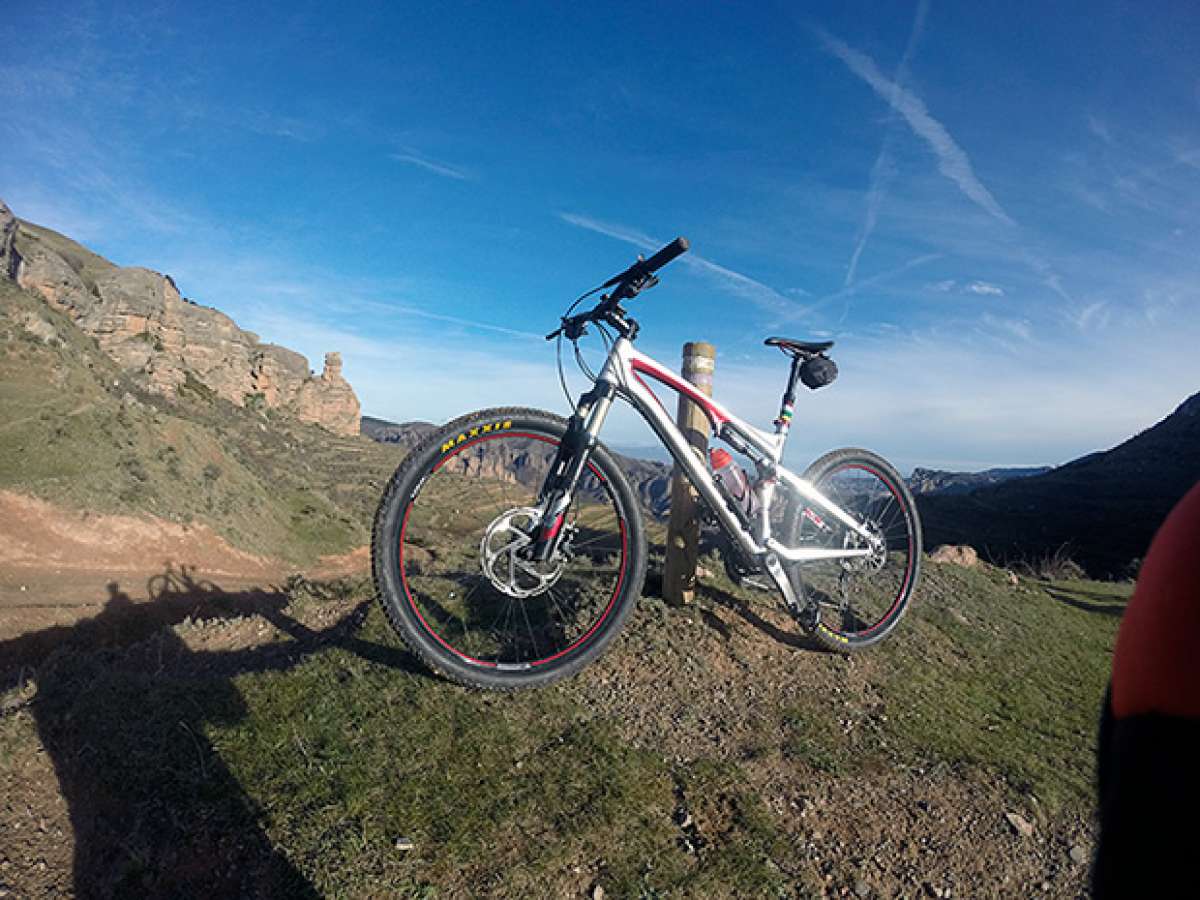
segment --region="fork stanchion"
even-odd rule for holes
[[[699,542],[699,508],[697,494],[676,464],[673,471],[666,554],[663,576],[663,596],[666,603],[682,606],[691,605],[694,601]],[[683,349],[682,376],[710,397],[717,349],[707,342],[688,342]],[[707,452],[710,429],[708,419],[698,405],[680,394],[677,421],[681,431],[695,452],[703,458]]]

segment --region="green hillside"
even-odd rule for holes
[[[316,554],[345,551],[369,540],[369,524],[382,483],[399,459],[400,452],[362,438],[342,438],[271,412],[239,408],[216,397],[200,383],[188,383],[172,401],[141,392],[68,318],[11,284],[0,281],[0,487],[25,492],[80,510],[107,513],[148,513],[177,522],[205,522],[239,548],[297,563],[310,562]]]

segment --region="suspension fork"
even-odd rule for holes
[[[559,446],[539,495],[539,504],[544,512],[537,529],[537,535],[528,550],[529,558],[535,561],[546,561],[551,557],[561,541],[565,515],[574,497],[575,491],[597,441],[597,436],[606,418],[616,394],[616,386],[602,376],[592,389],[581,396],[575,412],[570,418],[567,432]]]

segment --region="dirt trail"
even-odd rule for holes
[[[110,598],[114,586],[135,602],[150,599],[153,580],[169,572],[188,572],[193,579],[216,583],[227,590],[279,584],[297,567],[238,550],[204,524],[184,525],[153,517],[105,515],[69,510],[42,500],[9,491],[0,491],[0,639],[52,626],[70,624],[93,613]],[[367,547],[347,554],[322,558],[306,575],[324,579],[353,576],[370,568]]]

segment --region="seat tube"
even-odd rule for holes
[[[780,413],[774,423],[776,435],[782,436],[779,445],[779,452],[782,457],[782,450],[792,423],[796,396],[795,387],[799,376],[800,362],[799,357],[793,356],[788,379],[787,387],[781,401]]]

